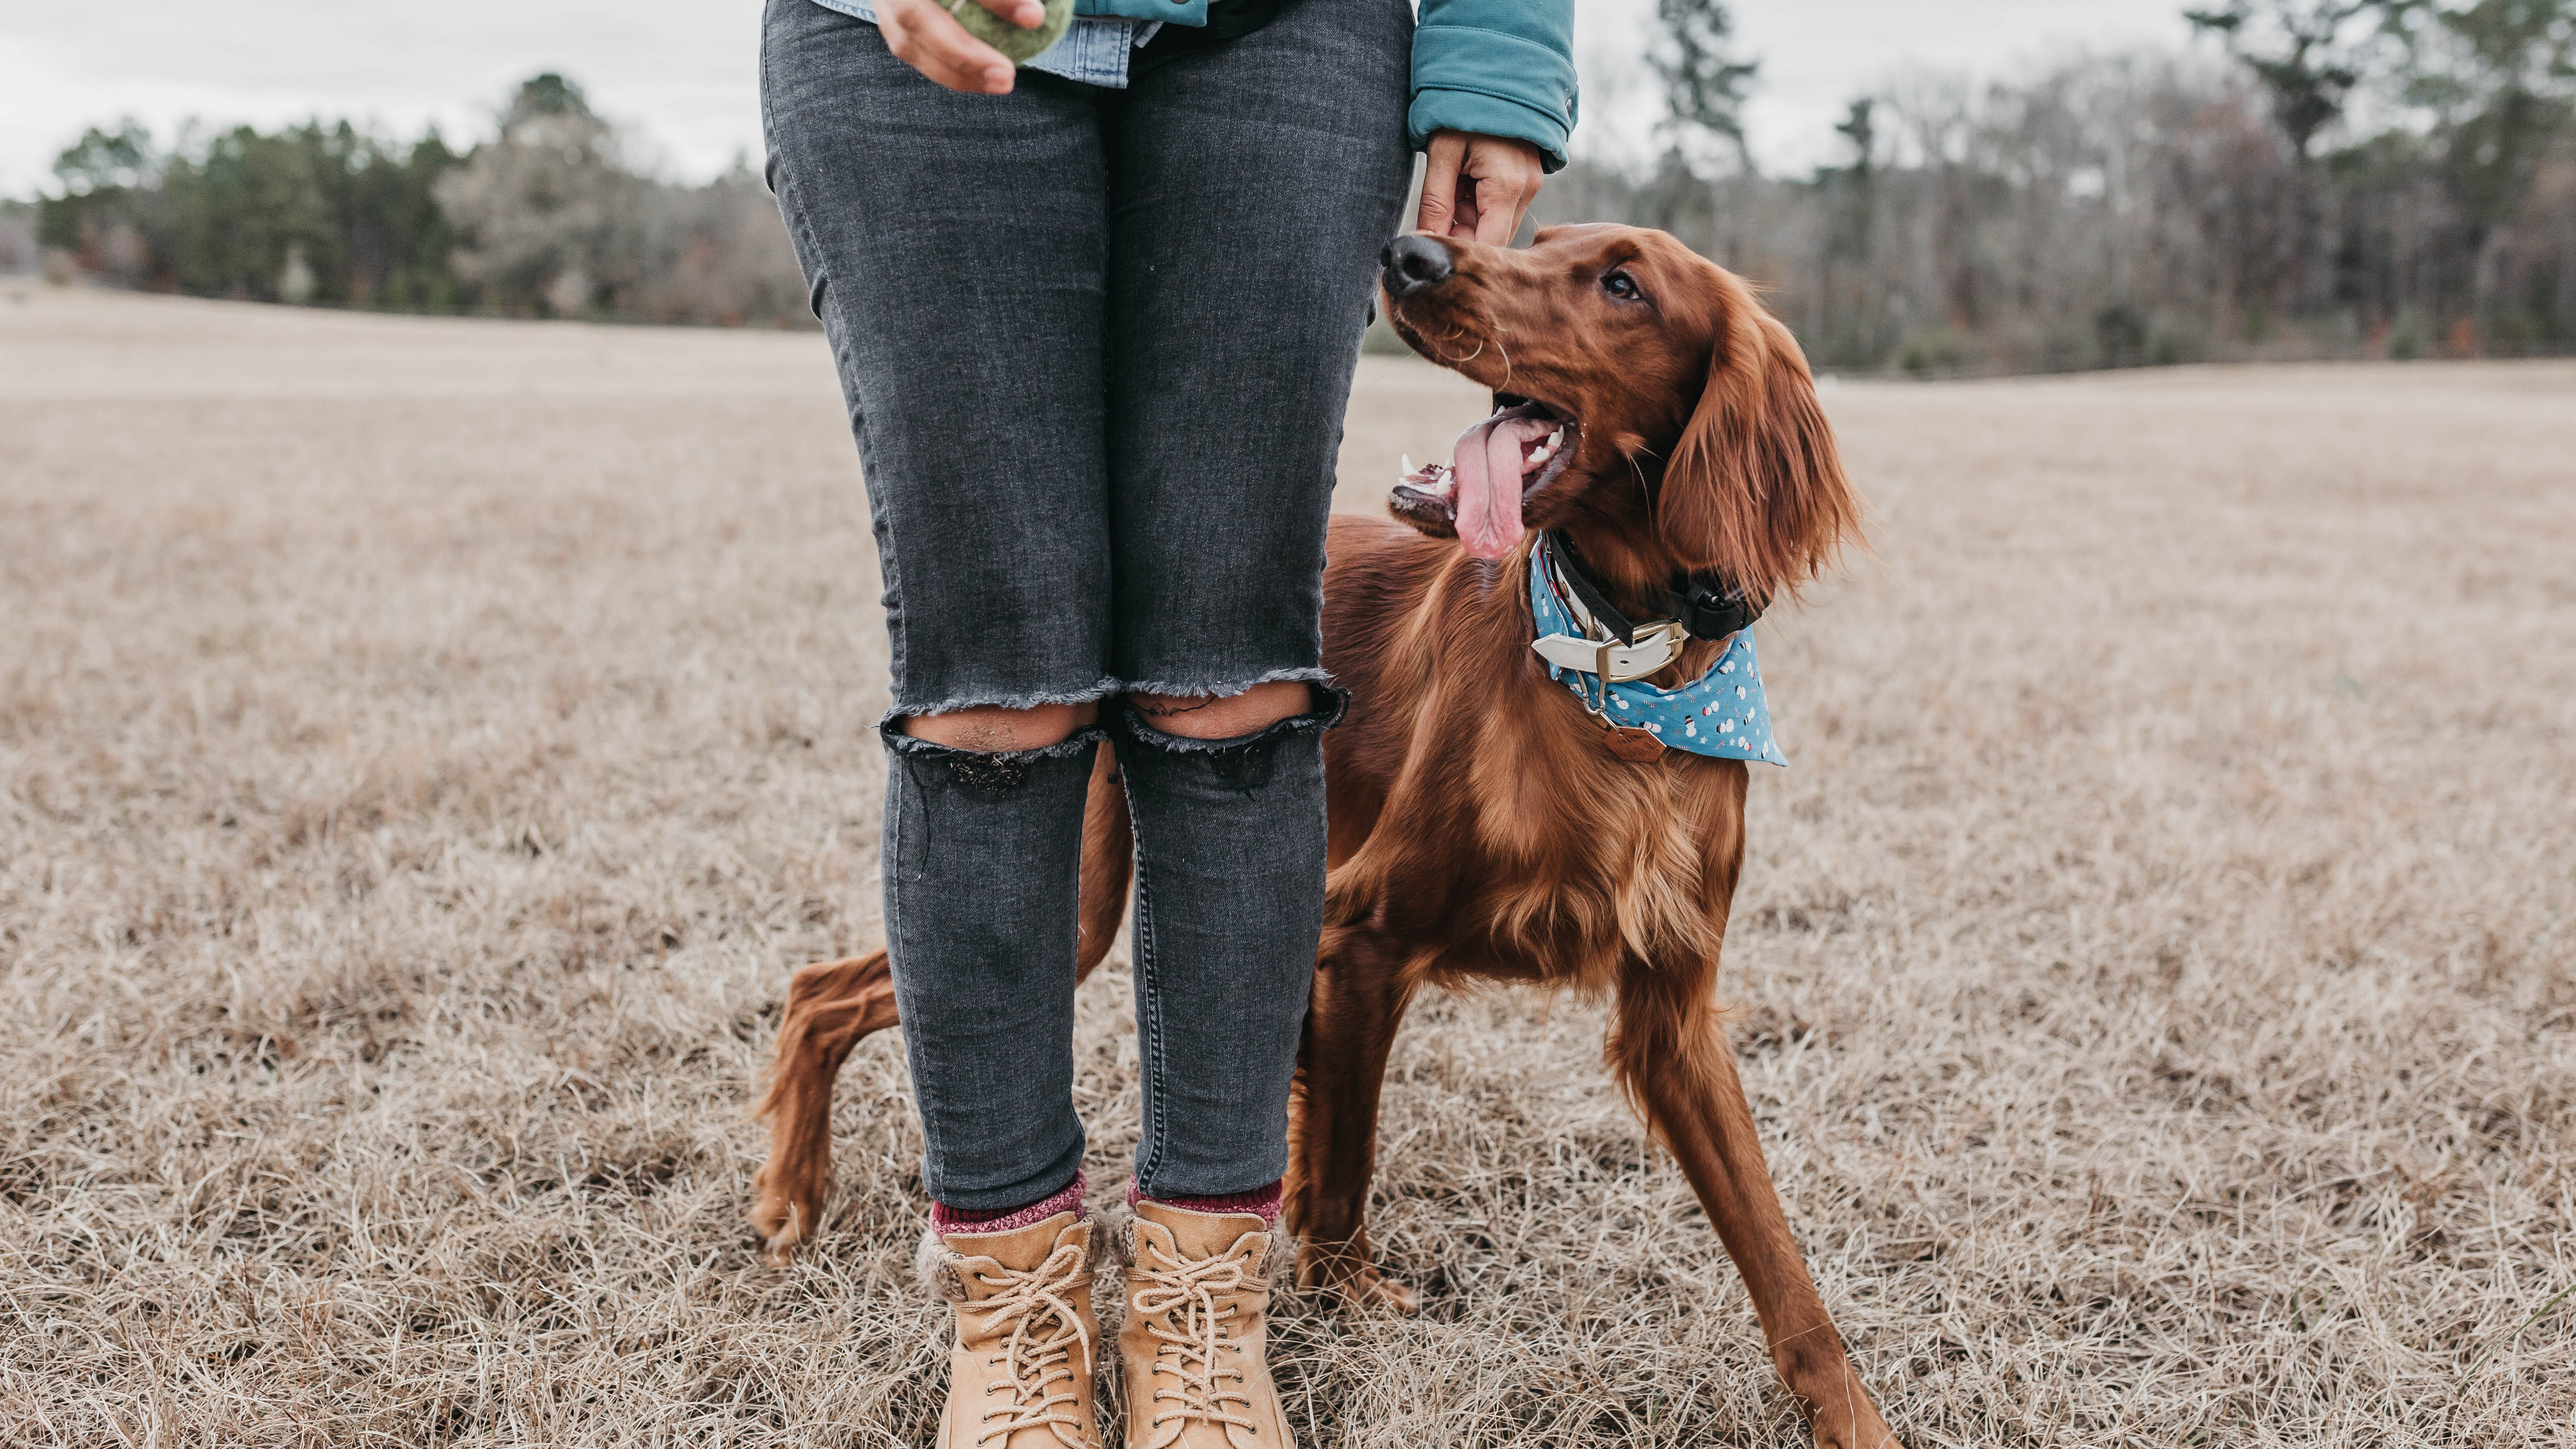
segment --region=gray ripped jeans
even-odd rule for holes
[[[1147,1194],[1178,1197],[1254,1191],[1283,1175],[1288,1092],[1320,927],[1326,841],[1320,736],[1338,705],[1320,688],[1318,709],[1239,740],[1189,740],[1154,729],[1115,695],[1231,695],[1268,680],[1326,681],[1320,662],[1321,569],[1341,421],[1380,246],[1394,233],[1410,170],[1405,128],[1411,19],[1406,0],[1293,0],[1265,27],[1230,41],[1136,55],[1124,92],[1023,70],[1008,97],[942,90],[891,56],[875,27],[804,0],[768,0],[761,57],[770,175],[834,352],[862,458],[885,586],[893,672],[884,853],[885,924],[935,1200],[962,1209],[1008,1209],[1049,1196],[1080,1167],[1085,1137],[1071,1097],[1080,824],[1095,745],[1114,739],[1137,838],[1134,959],[1144,1118],[1134,1173]],[[1106,700],[1104,723],[1044,750],[970,755],[900,733],[900,718],[975,706]]]

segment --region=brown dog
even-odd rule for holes
[[[1853,1371],[1789,1232],[1713,1001],[1716,964],[1744,849],[1745,764],[1617,741],[1535,657],[1524,529],[1556,530],[1623,615],[1648,619],[1675,580],[1721,578],[1756,605],[1796,591],[1857,531],[1857,513],[1800,349],[1739,280],[1658,232],[1600,226],[1549,229],[1523,252],[1413,235],[1389,248],[1385,279],[1389,317],[1417,350],[1496,391],[1498,414],[1464,437],[1454,469],[1426,469],[1395,489],[1389,521],[1336,517],[1326,582],[1325,665],[1353,697],[1345,724],[1326,738],[1331,857],[1324,931],[1293,1101],[1286,1218],[1303,1245],[1299,1279],[1403,1310],[1415,1299],[1372,1265],[1364,1223],[1384,1065],[1407,1004],[1424,985],[1500,978],[1612,998],[1608,1063],[1655,1136],[1674,1153],[1746,1281],[1778,1370],[1809,1413],[1819,1444],[1874,1449],[1896,1442]],[[883,951],[797,972],[763,1110],[775,1122],[751,1217],[780,1261],[812,1230],[827,1185],[831,1080],[858,1039],[897,1022]],[[1081,971],[1105,955],[1127,902],[1131,844],[1124,801],[1105,745],[1093,779],[1082,868]],[[1653,682],[1672,688],[1707,671],[1724,643],[1695,638]]]

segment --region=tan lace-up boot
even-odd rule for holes
[[[1093,1274],[1092,1225],[1067,1211],[1032,1226],[1002,1233],[925,1235],[918,1266],[933,1292],[954,1306],[956,1331],[949,1391],[936,1444],[939,1449],[1102,1449],[1093,1407],[1094,1374],[1100,1335],[1090,1301]]]
[[[1144,1199],[1120,1227],[1125,1257],[1125,1320],[1119,1336],[1127,1405],[1126,1445],[1131,1449],[1294,1449],[1265,1356],[1271,1266],[1285,1267],[1285,1243],[1257,1215],[1201,1213]]]

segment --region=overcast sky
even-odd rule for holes
[[[50,181],[50,159],[86,125],[133,113],[166,142],[182,118],[272,124],[316,114],[370,117],[405,134],[434,119],[459,141],[484,133],[492,110],[522,76],[558,68],[585,86],[599,110],[641,128],[674,176],[705,176],[759,145],[754,48],[758,0],[436,0],[432,3],[335,0],[125,0],[109,4],[0,0],[0,195],[24,196]],[[2178,0],[1737,0],[1737,30],[1763,67],[1749,122],[1757,155],[1771,168],[1802,168],[1832,155],[1830,125],[1849,96],[1898,72],[1924,68],[1996,73],[2074,49],[2109,50],[2186,44]],[[1579,0],[1578,49],[1586,96],[1577,152],[1630,157],[1644,152],[1657,101],[1638,56],[1652,0]]]

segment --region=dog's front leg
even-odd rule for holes
[[[1372,933],[1354,927],[1326,926],[1291,1099],[1290,1154],[1284,1209],[1290,1232],[1300,1240],[1299,1281],[1302,1286],[1334,1288],[1359,1301],[1410,1313],[1419,1305],[1414,1290],[1384,1278],[1371,1259],[1364,1218],[1374,1161],[1379,1103],[1389,1052],[1412,993],[1401,953]]]
[[[1616,1019],[1607,1047],[1610,1063],[1656,1137],[1674,1153],[1746,1283],[1778,1372],[1805,1409],[1820,1449],[1902,1449],[1861,1383],[1796,1246],[1767,1168],[1748,1101],[1711,999],[1714,962],[1633,964],[1621,973]]]

